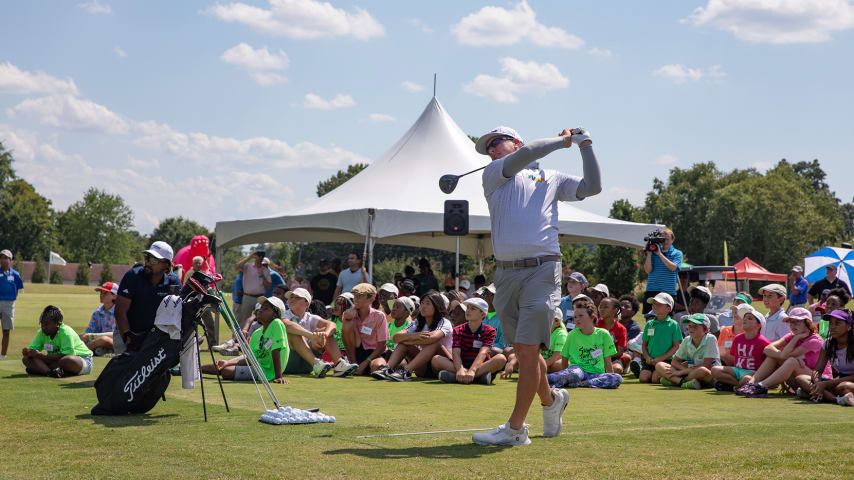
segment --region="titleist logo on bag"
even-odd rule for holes
[[[166,357],[165,350],[161,347],[156,356],[152,357],[148,364],[141,366],[139,370],[129,380],[124,387],[124,392],[128,393],[128,403],[133,402],[134,394],[142,385],[156,368]]]

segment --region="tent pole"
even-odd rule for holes
[[[456,235],[456,240],[455,263],[455,289],[459,292],[460,264],[459,260],[460,248],[460,237]]]
[[[372,237],[370,240],[369,261],[370,261],[369,266],[369,272],[368,272],[371,279],[371,283],[373,282],[373,278],[374,256],[374,249],[375,241]]]

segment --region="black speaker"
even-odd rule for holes
[[[444,234],[451,236],[463,236],[468,234],[469,230],[469,205],[467,200],[446,200],[444,206]]]

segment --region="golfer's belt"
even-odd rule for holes
[[[557,255],[549,255],[545,256],[542,256],[509,261],[505,261],[497,260],[496,262],[497,266],[506,269],[514,269],[534,267],[539,266],[547,262],[553,262],[561,261],[561,257]]]

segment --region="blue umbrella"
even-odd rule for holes
[[[825,268],[829,265],[833,265],[837,267],[837,277],[848,285],[851,290],[851,280],[854,279],[854,250],[836,247],[825,247],[809,255],[804,260],[804,274],[809,281],[814,283],[826,277]]]

